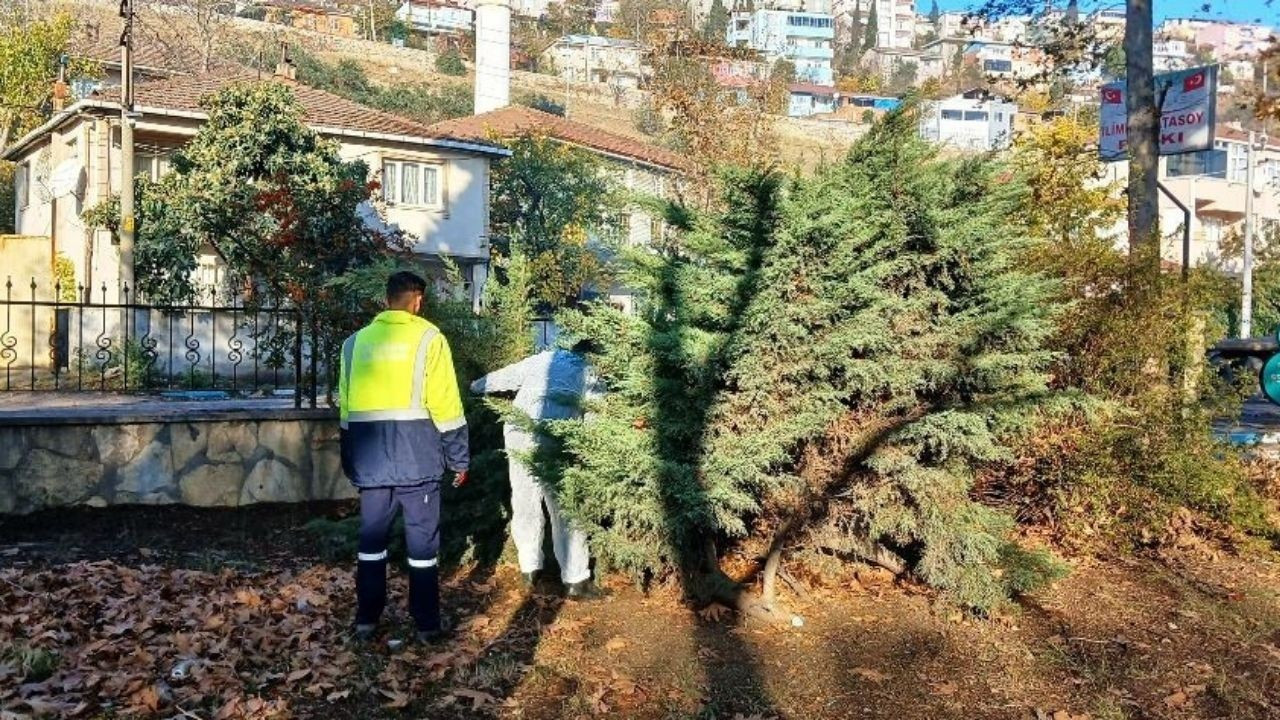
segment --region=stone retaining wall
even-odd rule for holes
[[[337,421],[323,412],[317,417],[202,419],[195,415],[152,422],[104,422],[85,424],[0,425],[0,513],[26,513],[45,508],[70,505],[155,504],[179,503],[209,507],[236,506],[262,502],[293,502],[356,497],[340,468]]]

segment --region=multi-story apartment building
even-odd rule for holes
[[[834,20],[831,14],[762,9],[751,12],[738,12],[732,16],[726,39],[730,46],[753,48],[762,54],[769,63],[785,58],[795,65],[797,82],[829,86],[834,84],[833,62]]]
[[[964,12],[946,12],[939,15],[936,32],[938,38],[954,38],[971,36],[982,29],[983,23],[981,18]]]
[[[861,26],[851,29],[859,38],[863,37],[873,9],[875,11],[877,31],[876,46],[884,48],[909,48],[913,46],[918,27],[917,12],[913,0],[830,0],[830,12],[838,21],[847,25],[852,24],[856,10],[861,16]],[[805,10],[823,12],[807,0],[802,4]]]

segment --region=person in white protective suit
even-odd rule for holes
[[[599,594],[591,582],[590,559],[586,535],[563,516],[553,493],[546,490],[520,456],[534,449],[539,441],[535,434],[508,422],[503,427],[505,447],[508,454],[512,509],[512,533],[524,582],[532,588],[543,565],[544,505],[550,520],[553,549],[568,596],[573,599],[593,599]],[[514,393],[514,407],[536,421],[581,418],[583,401],[599,395],[598,387],[585,358],[580,352],[581,344],[573,350],[558,349],[541,352],[493,372],[475,381],[469,388],[476,394]]]

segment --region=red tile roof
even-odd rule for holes
[[[828,86],[804,83],[793,83],[788,86],[789,93],[794,93],[809,94],[817,96],[833,96],[837,93],[837,89],[833,86]]]
[[[687,172],[693,169],[692,163],[683,156],[660,147],[555,115],[525,107],[511,106],[479,115],[449,120],[430,126],[430,130],[442,136],[473,142],[486,140],[494,137],[506,138],[527,134],[543,134],[569,144],[576,145],[604,153],[679,172]]]
[[[261,77],[241,71],[235,72],[175,78],[138,84],[135,89],[135,104],[144,111],[151,109],[204,114],[200,104],[202,99],[224,88],[240,83],[275,82],[287,84],[292,88],[303,110],[308,125],[349,131],[404,136],[415,138],[452,139],[447,135],[410,119],[372,108],[301,83],[265,73]],[[101,99],[116,101],[119,97],[119,88],[111,88],[97,95]]]
[[[1249,138],[1249,133],[1224,124],[1220,124],[1215,127],[1215,139],[1228,140],[1247,143]],[[1256,140],[1261,142],[1265,139],[1267,149],[1280,149],[1280,145],[1275,144],[1272,138],[1266,136],[1261,132],[1256,135]]]

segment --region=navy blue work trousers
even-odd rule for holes
[[[387,593],[387,549],[390,531],[397,511],[403,513],[409,577],[409,610],[419,631],[440,631],[438,555],[439,545],[440,485],[438,481],[412,486],[368,488],[360,490],[361,527],[359,536],[357,574],[357,624],[376,624],[385,606]]]

